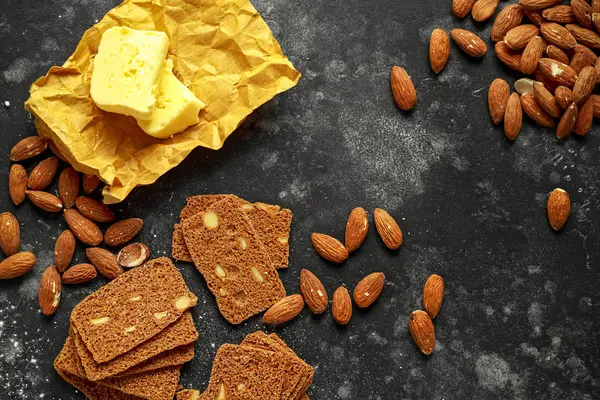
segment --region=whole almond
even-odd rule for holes
[[[555,125],[554,121],[551,116],[546,113],[541,107],[536,100],[534,94],[526,93],[521,96],[521,104],[523,109],[527,115],[539,125],[543,127],[553,128]]]
[[[28,179],[28,187],[32,190],[37,190],[35,191],[43,190],[51,184],[55,176],[59,166],[60,162],[59,157],[50,157],[40,162],[31,172]]]
[[[362,207],[358,207],[353,209],[349,216],[346,226],[345,237],[345,246],[348,252],[354,252],[359,248],[367,236],[368,230],[368,218],[366,210]]]
[[[318,277],[308,270],[302,268],[300,275],[300,290],[304,299],[304,301],[311,311],[315,314],[321,314],[326,311],[328,304],[328,296],[324,287]]]
[[[450,33],[452,40],[458,45],[460,49],[468,55],[472,57],[478,58],[482,57],[486,54],[487,50],[487,46],[481,38],[475,34],[467,30],[463,29],[453,29]]]
[[[520,4],[524,9],[531,10],[543,10],[543,9],[551,7],[561,2],[559,1],[561,0],[520,0]]]
[[[576,24],[567,24],[565,27],[575,38],[578,42],[592,49],[600,49],[600,35],[592,30],[588,29]]]
[[[591,2],[592,8],[592,12],[595,13],[600,13],[600,0],[592,0]]]
[[[98,177],[94,175],[84,174],[83,177],[83,189],[84,193],[89,195],[90,194],[94,192],[100,183],[100,181]]]
[[[578,111],[576,103],[572,103],[565,111],[559,122],[556,132],[558,138],[563,138],[567,136],[571,131],[574,125],[577,118]]]
[[[436,274],[432,274],[427,280],[424,286],[423,291],[423,303],[424,309],[431,319],[434,319],[438,314],[440,310],[444,295],[444,281],[441,276]]]
[[[413,339],[419,350],[426,355],[430,355],[432,353],[435,346],[435,330],[431,319],[425,311],[418,310],[411,313],[409,319],[409,330]]]
[[[359,308],[367,308],[373,304],[381,294],[384,286],[385,278],[384,274],[380,272],[376,272],[369,275],[362,279],[356,286],[354,290],[354,301]]]
[[[27,183],[28,181],[27,172],[24,167],[18,164],[14,164],[11,168],[9,174],[9,190],[10,196],[14,204],[18,206],[18,205],[22,204],[26,197]]]
[[[83,216],[76,210],[72,209],[64,210],[64,216],[66,221],[72,232],[80,241],[89,246],[96,246],[102,243],[103,237],[102,233],[96,224]]]
[[[573,86],[577,78],[577,73],[569,66],[553,59],[543,58],[538,61],[538,69],[542,75],[559,85],[570,87]]]
[[[11,161],[20,161],[28,159],[36,156],[44,152],[47,148],[47,141],[39,136],[30,136],[18,142],[12,149],[9,157]]]
[[[60,198],[63,204],[64,208],[70,208],[74,205],[77,198],[79,194],[79,189],[80,181],[79,174],[76,170],[71,167],[63,169],[59,177],[58,186],[59,199]]]
[[[441,72],[445,67],[448,61],[450,53],[450,42],[447,33],[443,30],[437,28],[432,31],[430,40],[429,55],[430,63],[432,70],[436,73]]]
[[[511,140],[515,140],[519,133],[522,125],[522,111],[520,97],[517,93],[512,93],[508,100],[505,114],[504,119],[504,131],[507,138]]]
[[[593,120],[593,99],[589,96],[580,106],[579,104],[577,117],[572,129],[575,134],[582,136],[587,134],[591,128]]]
[[[38,291],[38,302],[43,315],[49,316],[55,313],[60,303],[61,295],[61,277],[55,266],[49,266],[43,273]]]
[[[128,218],[115,223],[108,228],[105,233],[104,240],[106,244],[112,247],[115,247],[123,245],[131,241],[139,232],[143,226],[143,220],[138,218]]]
[[[336,263],[343,263],[348,257],[348,251],[342,243],[336,239],[328,235],[319,233],[312,233],[311,238],[312,244],[316,252],[322,257],[329,261]]]
[[[494,49],[497,56],[501,62],[513,70],[520,71],[520,65],[522,57],[521,53],[516,52],[512,50],[502,41],[497,42]]]
[[[473,19],[478,22],[486,21],[491,18],[494,14],[499,4],[499,0],[477,0],[473,7],[471,11]]]
[[[64,162],[69,162],[67,159],[53,142],[54,141],[49,140],[48,143],[48,147],[54,155]]]
[[[89,197],[83,196],[79,196],[76,200],[75,204],[78,211],[85,217],[93,221],[97,222],[106,223],[115,221],[115,216],[111,209],[106,205],[99,201]]]
[[[535,81],[542,83],[545,88],[552,93],[555,91],[556,87],[560,86],[559,85],[558,83],[550,79],[540,72],[539,65],[539,61],[538,64],[538,69],[535,71],[533,76]]]
[[[546,53],[547,58],[553,59],[557,61],[561,62],[564,64],[569,64],[569,58],[568,56],[563,50],[556,46],[552,45],[548,45],[545,50],[545,55]]]
[[[591,50],[586,47],[582,45],[578,44],[574,50],[574,53],[569,65],[578,75],[585,67],[594,66],[598,57]]]
[[[521,22],[524,15],[522,7],[518,4],[510,4],[501,10],[496,17],[491,29],[491,40],[497,42],[502,41],[507,32],[520,25]]]
[[[114,254],[107,250],[101,248],[95,247],[91,247],[86,249],[86,255],[91,264],[95,266],[98,271],[104,276],[109,279],[114,279],[123,273],[123,269],[117,262],[117,258]]]
[[[592,98],[593,106],[593,114],[595,118],[600,118],[600,95],[594,95],[590,96]]]
[[[573,92],[573,101],[578,105],[585,101],[591,94],[596,84],[597,75],[594,67],[589,66],[582,69],[578,76],[574,85]]]
[[[560,86],[556,88],[555,93],[556,104],[563,109],[567,109],[573,102],[573,92],[568,88],[564,86]]]
[[[507,82],[500,78],[496,78],[490,86],[488,93],[488,106],[493,123],[496,125],[503,121],[507,103],[510,95],[510,88]]]
[[[556,101],[553,95],[539,82],[534,82],[534,95],[538,103],[545,112],[553,118],[557,118],[561,116],[562,110],[558,106]]]
[[[475,2],[475,0],[453,0],[452,3],[452,9],[453,13],[456,17],[463,18],[471,11],[473,6]]]
[[[597,32],[598,31],[600,30],[600,12],[594,12],[593,14],[592,12],[591,18],[593,26]]]
[[[560,25],[556,23],[552,22],[546,22],[541,25],[540,31],[545,40],[554,45],[564,50],[569,50],[575,48],[577,42],[574,37],[567,29]]]
[[[267,310],[263,317],[263,322],[268,325],[280,325],[290,321],[302,312],[304,305],[303,297],[299,294],[295,294],[283,298],[277,302]]]
[[[336,323],[340,325],[347,325],[352,317],[352,301],[350,295],[348,291],[344,286],[339,286],[336,290],[333,295],[332,304],[332,315]]]
[[[376,229],[385,245],[387,248],[394,250],[398,249],[402,245],[403,239],[403,234],[398,224],[384,209],[376,208],[374,212],[374,218]]]
[[[411,110],[417,104],[417,94],[413,83],[409,75],[402,67],[394,66],[391,71],[391,88],[394,99],[399,108],[405,111]]]
[[[118,253],[117,260],[118,264],[124,267],[130,268],[140,266],[148,260],[150,256],[150,250],[148,246],[142,243],[131,243],[125,247]]]
[[[570,199],[568,193],[564,190],[560,188],[556,188],[549,194],[547,205],[547,213],[549,222],[552,228],[556,231],[561,230],[565,226],[570,214]]]
[[[557,5],[546,9],[542,10],[542,16],[548,21],[554,22],[562,24],[571,23],[575,21],[575,17],[570,5]]]
[[[65,271],[62,276],[62,282],[65,284],[80,284],[85,283],[97,277],[97,270],[93,265],[85,263],[81,264],[75,265]]]
[[[519,51],[523,50],[532,39],[538,35],[540,30],[536,25],[529,24],[525,24],[514,28],[509,31],[505,36],[503,40],[509,48],[515,51]]]
[[[592,14],[593,10],[589,3],[583,0],[571,0],[570,5],[575,18],[578,23],[584,27],[588,29],[593,29],[594,27],[592,19]]]
[[[543,39],[537,36],[528,43],[523,52],[521,59],[520,68],[523,73],[528,75],[533,73],[537,68],[538,62],[542,57],[544,50],[545,45]]]
[[[26,194],[29,199],[34,205],[43,210],[49,212],[58,212],[62,210],[62,202],[55,196],[47,192],[39,191],[35,191],[27,190]]]
[[[20,247],[20,227],[18,222],[14,215],[10,212],[0,213],[0,248],[5,255],[9,257],[17,253]]]
[[[74,234],[69,230],[64,230],[61,234],[57,239],[55,244],[54,253],[54,263],[56,267],[60,273],[64,272],[70,265],[76,248],[76,240]]]
[[[12,279],[23,275],[31,270],[35,266],[36,262],[36,258],[34,254],[30,252],[19,252],[7,258],[0,262],[0,279]]]
[[[524,14],[525,16],[529,21],[537,26],[541,26],[541,23],[545,21],[542,15],[542,11],[541,10],[535,11],[537,10],[529,10],[524,8]]]

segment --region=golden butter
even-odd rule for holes
[[[132,116],[138,119],[146,119],[151,118],[155,105],[161,74],[169,46],[169,40],[165,32],[136,30],[125,27],[113,27],[104,32],[94,61],[90,92],[92,98],[99,108],[106,111]]]
[[[144,120],[138,119],[138,125],[148,134],[158,138],[165,139],[183,131],[190,126],[197,124],[199,121],[198,115],[200,110],[206,105],[196,97],[172,72],[173,64],[171,60],[167,59],[163,66],[157,99],[153,114],[150,119]]]

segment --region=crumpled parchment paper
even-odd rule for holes
[[[99,176],[107,185],[103,192],[105,203],[121,202],[135,186],[152,184],[163,174],[177,165],[198,145],[218,150],[225,140],[252,111],[278,94],[296,85],[301,75],[283,54],[271,31],[249,0],[127,0],[107,13],[101,21],[85,32],[75,51],[62,67],[54,67],[32,85],[26,109],[34,115],[39,135],[52,140],[72,165],[82,172]],[[104,30],[117,25],[140,29],[165,31],[170,39],[169,57],[174,61],[174,74],[208,106],[200,112],[200,123],[169,139],[161,140],[145,134],[138,126],[134,118],[105,112],[96,107],[89,94],[93,60]]]

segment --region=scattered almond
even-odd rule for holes
[[[60,160],[56,157],[50,157],[40,162],[32,171],[29,176],[28,181],[28,187],[32,190],[38,191],[43,190],[51,184],[55,176],[59,166]]]
[[[551,226],[555,231],[561,230],[565,225],[569,217],[570,211],[570,199],[568,193],[564,190],[556,187],[550,194],[548,198],[547,209],[548,219]]]
[[[540,36],[536,36],[528,43],[524,50],[522,55],[521,60],[520,68],[522,73],[529,75],[533,73],[537,68],[538,62],[542,57],[544,50],[545,45],[543,40]]]
[[[495,51],[496,55],[500,61],[513,70],[520,71],[520,66],[522,57],[521,53],[516,52],[512,50],[502,41],[496,43],[495,47]]]
[[[573,56],[569,64],[576,72],[578,75],[582,69],[588,66],[594,66],[598,58],[592,50],[581,44],[577,44],[573,50]]]
[[[573,126],[572,130],[576,135],[582,136],[587,134],[591,128],[593,120],[593,101],[591,97],[588,97],[583,104],[578,107],[577,117]]]
[[[400,108],[404,111],[409,111],[417,104],[417,94],[413,83],[409,75],[402,67],[394,66],[391,71],[391,88],[394,99],[399,108]]]
[[[20,161],[28,159],[36,156],[44,152],[47,148],[47,141],[39,136],[30,136],[18,142],[12,149],[9,157],[11,161]]]
[[[35,266],[36,262],[36,258],[34,254],[30,252],[19,252],[7,258],[0,262],[0,279],[12,279],[23,275],[31,270]]]
[[[60,198],[63,204],[64,208],[70,208],[74,205],[77,198],[79,194],[79,185],[80,183],[79,174],[76,170],[71,167],[63,169],[59,177],[58,186],[59,199]]]
[[[18,221],[12,213],[6,212],[0,214],[0,248],[5,255],[9,257],[17,253],[20,247],[20,227]]]
[[[421,352],[422,352],[426,355],[430,355],[432,353],[435,346],[435,330],[431,319],[425,311],[418,310],[411,313],[409,319],[409,329],[413,340]]]
[[[81,264],[75,265],[65,271],[62,276],[62,282],[65,284],[82,284],[94,279],[97,275],[97,271],[95,267],[90,264],[85,263]]]
[[[441,72],[445,67],[448,61],[450,53],[450,42],[447,33],[443,30],[437,28],[432,31],[429,50],[429,57],[432,70],[436,73]]]
[[[56,267],[50,266],[45,270],[41,279],[38,291],[38,301],[42,314],[48,316],[54,314],[60,304],[61,294],[61,277]]]
[[[575,38],[578,42],[592,49],[600,49],[600,35],[592,30],[588,29],[576,24],[567,24],[565,27]]]
[[[10,196],[14,204],[18,206],[18,205],[22,204],[26,197],[27,184],[28,182],[27,172],[24,167],[18,164],[14,164],[11,168],[9,174],[9,190]]]
[[[312,244],[316,252],[322,257],[329,261],[336,263],[343,263],[348,257],[348,251],[342,243],[336,239],[328,235],[319,233],[312,233],[311,238]]]
[[[114,254],[107,250],[100,248],[96,247],[86,248],[86,255],[91,264],[95,266],[100,273],[107,278],[112,280],[123,273],[123,269],[117,262],[117,258]]]
[[[525,24],[516,27],[507,32],[503,40],[510,49],[516,51],[520,51],[524,49],[531,40],[539,34],[539,28],[535,25],[529,24]]]
[[[565,28],[563,26],[553,22],[542,23],[540,30],[542,35],[546,41],[564,50],[569,50],[575,48],[577,42],[571,33]]]
[[[534,95],[538,103],[544,111],[554,118],[558,118],[562,113],[554,97],[544,86],[544,85],[536,81],[533,86],[534,88]]]
[[[488,104],[491,117],[494,124],[497,125],[503,121],[507,103],[510,95],[510,88],[507,82],[500,78],[496,78],[490,86],[488,93]]]
[[[290,321],[300,314],[304,307],[304,302],[303,297],[299,294],[295,294],[283,298],[274,304],[263,316],[263,322],[268,325],[280,325]]]
[[[313,273],[306,269],[302,269],[300,275],[300,290],[304,299],[304,301],[311,311],[315,314],[321,314],[326,311],[328,304],[328,296],[326,291],[320,280]]]
[[[88,195],[95,191],[98,186],[99,186],[100,182],[99,178],[98,177],[94,175],[84,174],[83,177],[83,189],[84,193]]]
[[[557,61],[561,62],[565,64],[569,64],[569,58],[568,56],[563,50],[556,46],[552,45],[548,45],[545,50],[545,55],[546,53],[547,58],[553,59]]]
[[[589,66],[582,69],[578,76],[574,85],[573,92],[573,101],[578,105],[585,101],[591,94],[596,84],[597,74],[596,76],[596,71],[593,66]]]
[[[559,85],[570,87],[573,86],[577,78],[577,73],[569,66],[553,59],[543,58],[538,61],[538,69],[542,75]]]
[[[345,246],[348,252],[354,252],[359,248],[367,236],[368,230],[368,216],[365,209],[361,207],[358,207],[353,209],[349,216],[346,226],[345,237]]]
[[[567,136],[571,131],[574,125],[577,118],[578,109],[576,104],[572,103],[565,111],[563,115],[560,120],[556,130],[558,138],[563,138]]]
[[[125,247],[118,253],[117,260],[118,264],[124,267],[130,268],[140,266],[148,260],[150,256],[150,250],[148,246],[142,243],[131,243]]]
[[[115,221],[115,216],[111,209],[106,205],[99,201],[89,197],[83,196],[79,196],[76,200],[75,204],[78,211],[85,217],[93,221],[97,222],[106,223]]]
[[[62,202],[55,196],[49,193],[41,191],[35,191],[27,190],[26,194],[29,199],[34,205],[43,210],[49,212],[58,212],[62,210]]]
[[[362,279],[357,285],[354,290],[354,300],[357,306],[361,308],[366,308],[373,304],[381,294],[384,286],[385,278],[384,274],[380,272],[376,272],[369,275]]]
[[[548,21],[562,24],[571,23],[575,21],[575,17],[570,5],[557,5],[544,9],[542,12],[542,16]]]
[[[473,7],[471,11],[473,19],[478,22],[486,21],[491,18],[494,14],[499,4],[499,0],[477,0]]]
[[[531,10],[543,10],[543,9],[551,7],[561,2],[559,1],[561,0],[520,0],[520,4],[524,9]]]
[[[555,125],[554,121],[551,116],[546,113],[541,107],[538,103],[534,95],[529,93],[526,93],[521,96],[521,104],[523,109],[527,115],[539,125],[543,127],[553,128]]]
[[[139,232],[143,226],[143,220],[138,218],[128,218],[115,223],[106,230],[104,240],[106,244],[112,247],[115,247],[123,245],[131,241]]]
[[[69,209],[64,212],[65,219],[72,232],[80,241],[89,246],[96,246],[102,243],[103,237],[102,233],[96,224],[83,216],[76,210],[72,209]]]
[[[460,18],[463,18],[470,13],[475,2],[475,0],[453,0],[452,3],[452,10],[454,15]]]
[[[432,274],[427,280],[424,286],[423,293],[423,301],[424,309],[431,319],[435,318],[439,312],[443,300],[444,294],[444,281],[441,276],[436,274]]]
[[[511,140],[515,140],[519,133],[522,125],[522,111],[520,98],[518,93],[512,93],[508,100],[505,114],[504,119],[504,131],[507,138]]]
[[[567,109],[573,102],[573,92],[568,88],[564,86],[559,86],[555,91],[555,99],[558,106],[563,109]],[[559,114],[557,117],[561,115]]]
[[[593,29],[594,27],[592,19],[592,8],[586,1],[582,0],[571,0],[570,5],[575,19],[579,24],[588,29]]]
[[[336,323],[340,325],[347,325],[352,317],[352,301],[350,295],[348,291],[344,286],[339,286],[334,293],[332,301],[332,315]]]
[[[481,38],[475,34],[467,30],[463,29],[454,29],[449,33],[452,39],[459,47],[464,52],[468,55],[472,57],[478,58],[482,57],[486,54],[487,50],[487,46]]]
[[[403,239],[403,234],[398,224],[384,209],[376,208],[374,212],[374,218],[376,229],[385,245],[387,248],[394,250],[398,249],[402,245]]]
[[[524,15],[522,7],[518,4],[512,4],[503,8],[498,14],[491,28],[491,40],[496,42],[502,41],[507,32],[520,25],[521,22]]]
[[[70,230],[64,230],[61,234],[57,239],[55,244],[54,255],[54,263],[56,267],[60,273],[64,272],[70,265],[75,251],[76,246],[76,242],[75,237]]]

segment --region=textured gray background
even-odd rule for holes
[[[599,295],[600,141],[596,125],[587,137],[557,141],[553,133],[526,122],[517,142],[509,143],[489,119],[486,102],[487,86],[497,76],[515,79],[490,53],[481,61],[467,60],[453,44],[451,59],[445,71],[437,77],[430,72],[427,58],[428,38],[433,28],[471,27],[488,39],[490,24],[474,26],[470,18],[459,22],[450,14],[450,1],[342,0],[325,1],[255,0],[254,4],[264,16],[284,50],[304,76],[297,87],[258,109],[218,152],[199,150],[151,187],[138,189],[118,209],[120,217],[139,216],[147,222],[139,238],[150,245],[155,256],[169,254],[171,229],[187,195],[206,193],[235,193],[250,200],[281,204],[294,210],[290,270],[280,273],[289,293],[297,291],[300,268],[309,268],[321,277],[330,294],[343,282],[351,288],[368,272],[384,271],[387,279],[383,296],[369,311],[356,311],[350,326],[339,329],[328,313],[320,319],[306,311],[294,322],[277,331],[316,371],[310,397],[320,399],[600,399]],[[47,215],[26,204],[16,209],[4,189],[0,198],[0,211],[13,211],[22,223],[23,247],[37,252],[40,264],[24,278],[0,283],[0,399],[78,399],[82,397],[56,375],[51,365],[67,334],[68,318],[72,306],[105,282],[101,278],[84,287],[64,287],[62,304],[53,318],[42,318],[36,305],[37,287],[43,268],[52,263],[53,241],[65,226],[60,216]],[[35,133],[31,119],[23,109],[30,83],[53,65],[64,62],[84,31],[118,2],[113,0],[2,0],[0,18],[0,187],[7,188],[8,152],[18,139]],[[387,208],[399,221],[406,241],[399,252],[388,252],[372,229],[364,247],[340,267],[327,264],[312,252],[309,233],[319,230],[342,238],[347,214],[355,206]],[[225,324],[199,274],[187,264],[178,265],[200,302],[193,312],[200,335],[195,359],[184,368],[181,381],[186,387],[205,388],[215,350],[224,342],[238,343],[246,334],[264,328],[258,317],[236,328]],[[427,359],[419,354],[408,335],[407,315],[421,305],[421,288],[428,274],[436,272],[446,277],[446,300],[435,323],[438,341],[435,353]],[[403,114],[394,105],[389,88],[389,70],[394,63],[406,67],[416,84],[420,102],[413,113]],[[556,235],[547,224],[545,210],[546,194],[558,185],[570,191],[573,213],[564,231]]]

